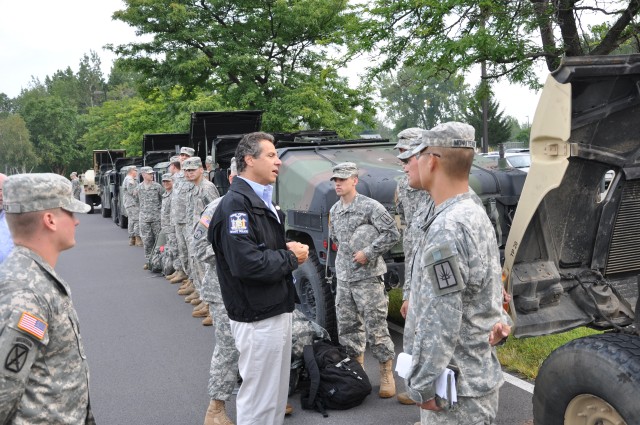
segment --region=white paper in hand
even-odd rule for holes
[[[437,378],[436,383],[436,394],[441,398],[447,400],[451,404],[456,403],[457,399],[456,384],[454,371],[448,368],[445,368],[444,372]]]
[[[398,355],[396,363],[396,367],[395,369],[399,376],[405,379],[408,377],[411,369],[412,361],[412,355],[403,352]]]

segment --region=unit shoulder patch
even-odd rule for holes
[[[379,215],[374,218],[374,221],[383,223],[383,224],[387,226],[391,226],[395,222],[394,218],[390,215],[388,211],[384,210],[386,211],[381,212]]]
[[[457,255],[447,246],[441,246],[429,251],[425,259],[427,272],[432,283],[434,292],[437,296],[444,295],[462,290],[465,286],[460,272]]]
[[[229,215],[228,222],[228,230],[229,234],[235,235],[242,234],[249,234],[249,225],[248,214],[243,212],[238,212]]]

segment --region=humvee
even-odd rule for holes
[[[640,339],[638,331],[638,277],[640,270],[640,55],[622,56],[597,56],[565,58],[560,67],[547,78],[535,115],[531,131],[530,146],[532,165],[523,189],[506,245],[503,279],[512,297],[508,309],[515,322],[514,335],[520,337],[544,335],[586,326],[605,332],[575,340],[555,350],[542,364],[536,380],[533,401],[534,424],[539,425],[640,424]]]

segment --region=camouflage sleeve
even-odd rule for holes
[[[460,336],[462,321],[462,292],[464,285],[459,268],[460,259],[455,244],[447,243],[445,239],[444,244],[430,249],[414,260],[419,263],[421,280],[412,290],[411,303],[415,317],[415,327],[412,351],[412,369],[407,380],[408,390],[412,399],[422,403],[435,397],[435,381],[450,363]]]
[[[372,242],[370,246],[366,247],[363,251],[368,260],[372,260],[388,251],[399,239],[400,235],[394,219],[384,207],[376,202],[375,204],[372,204],[370,215],[371,224],[378,230],[379,236]]]
[[[48,329],[48,309],[43,301],[39,300],[37,295],[30,291],[6,293],[0,300],[0,358],[4,364],[0,369],[0,423],[7,423],[13,415],[25,390],[32,366],[42,346],[46,346],[49,340]]]

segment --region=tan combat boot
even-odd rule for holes
[[[355,360],[360,364],[364,371],[364,353],[355,357],[354,360]]]
[[[129,246],[134,246],[136,241],[135,238],[136,237],[130,237],[129,240]]]
[[[178,295],[188,295],[192,294],[195,290],[196,289],[192,286],[194,285],[188,285],[183,288],[178,290]]]
[[[287,402],[285,410],[285,415],[291,415],[293,412],[293,406]]]
[[[144,263],[143,268],[143,270],[147,270],[149,269],[148,264],[149,263]]]
[[[200,308],[196,307],[192,312],[192,317],[200,318],[204,318],[208,316],[209,314],[208,308]]]
[[[204,326],[212,326],[213,324],[213,319],[211,315],[208,315],[203,319],[202,324]]]
[[[225,409],[225,402],[218,400],[211,400],[210,404],[207,409],[205,416],[204,425],[234,425],[227,415]]]
[[[186,303],[190,303],[193,300],[199,297],[199,292],[197,291],[195,291],[189,295],[186,298],[185,296],[185,301]]]
[[[143,242],[140,236],[136,236],[135,239],[135,246],[142,247],[143,247]]]
[[[384,398],[388,398],[392,397],[396,394],[396,390],[395,381],[393,375],[393,358],[383,363],[380,363],[380,384],[379,397]]]
[[[179,270],[170,281],[172,284],[181,282],[188,277],[187,276],[187,275],[183,272],[185,271]]]
[[[402,392],[397,394],[397,399],[400,404],[407,405],[416,405],[416,402],[412,400],[409,396],[407,392]]]
[[[170,280],[175,277],[175,276],[177,272],[178,271],[174,271],[174,272],[170,274],[165,276],[165,279]]]
[[[199,297],[199,293],[198,296],[198,297],[190,301],[190,304],[194,306],[198,306],[202,303],[202,299]]]

